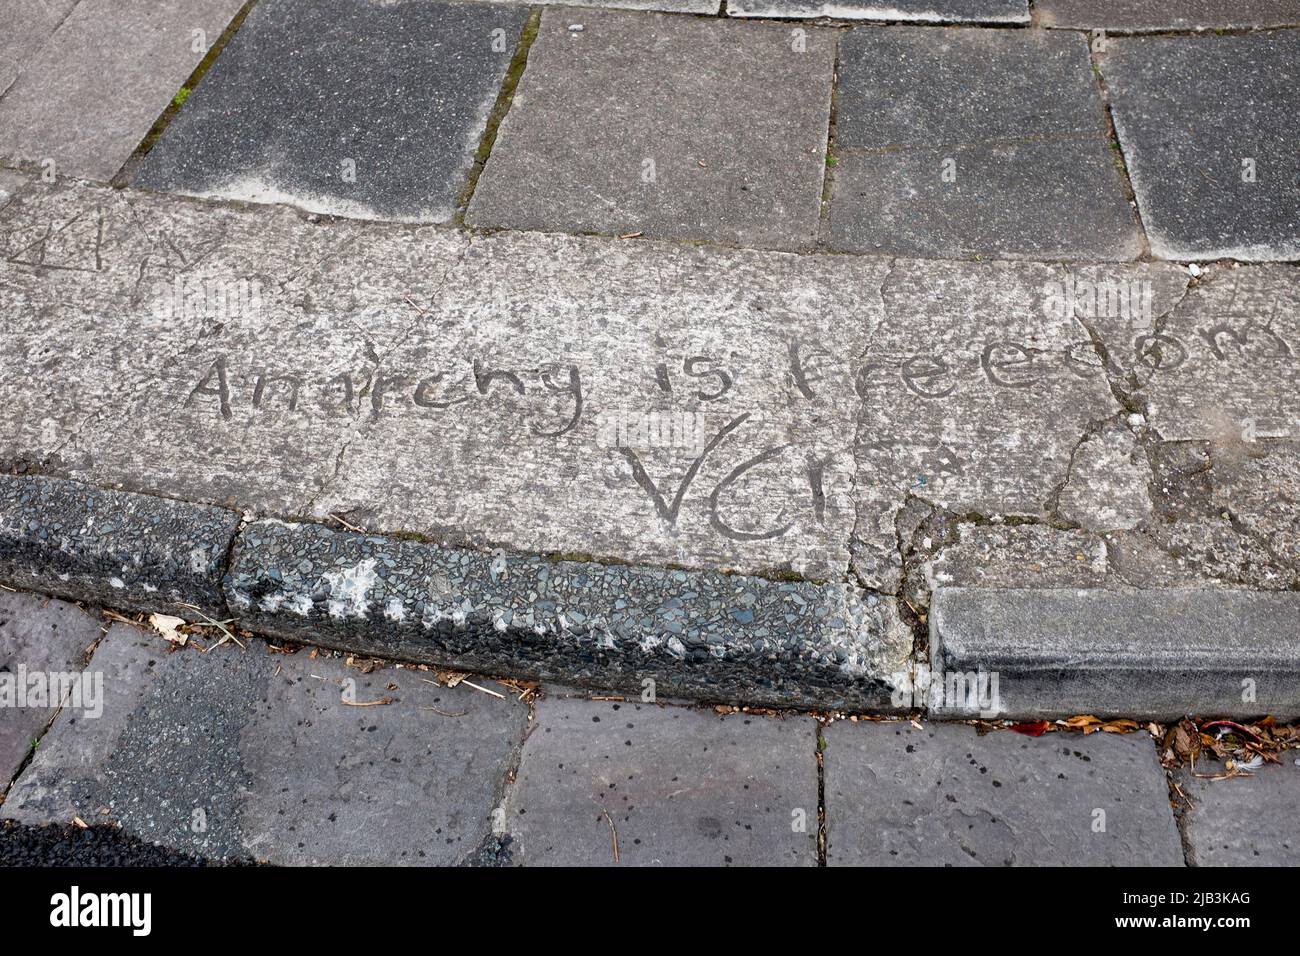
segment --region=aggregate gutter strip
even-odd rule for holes
[[[498,551],[493,554],[273,520],[251,521],[234,534],[239,517],[228,511],[44,477],[2,476],[0,491],[0,583],[133,610],[177,612],[177,604],[191,604],[225,618],[225,600],[241,626],[264,634],[369,654],[484,672],[640,692],[649,678],[662,695],[796,706],[885,710],[892,692],[891,676],[906,670],[913,637],[899,617],[895,601],[842,584],[773,581],[738,575],[560,561]]]

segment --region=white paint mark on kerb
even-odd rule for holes
[[[376,559],[368,558],[349,568],[323,575],[323,581],[329,586],[331,596],[328,602],[328,610],[331,617],[341,618],[354,617],[363,619],[367,617],[369,608],[369,600],[367,594],[378,578],[375,572]]]
[[[401,599],[397,597],[390,597],[386,604],[384,613],[385,618],[391,621],[400,623],[405,620],[407,614],[403,603]]]

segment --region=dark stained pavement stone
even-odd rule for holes
[[[1284,30],[1243,35],[1179,37],[1134,37],[1109,40],[1106,53],[1098,58],[1106,81],[1116,126],[1153,254],[1175,260],[1230,258],[1259,261],[1300,259],[1300,175],[1295,154],[1300,137],[1300,31]]]
[[[831,94],[835,34],[819,28],[589,10],[576,14],[546,10],[521,81],[470,204],[465,221],[473,226],[708,241],[762,248],[809,249],[816,240]]]
[[[1135,258],[1141,250],[1136,221],[1124,191],[1118,155],[1109,142],[1103,101],[1091,70],[1086,40],[1078,36],[1045,32],[912,27],[858,28],[848,31],[841,42],[830,217],[830,244],[842,250],[933,257],[986,257],[1119,260]]]
[[[134,182],[143,187],[192,195],[291,204],[310,211],[356,218],[439,223],[449,221],[467,184],[472,161],[529,13],[524,6],[408,0],[384,4],[361,0],[261,0],[142,164]]]

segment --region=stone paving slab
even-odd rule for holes
[[[71,13],[79,0],[11,0],[0,13],[0,97],[6,92],[24,66],[49,38],[62,21]]]
[[[72,700],[73,684],[63,678],[79,675],[95,642],[102,637],[101,619],[78,607],[39,595],[0,590],[0,703],[0,793],[6,788],[62,704],[79,705],[84,713],[93,712],[97,702],[93,686],[87,685],[76,688],[76,700]]]
[[[1030,717],[1080,713],[1176,720],[1187,713],[1247,717],[1271,714],[1284,719],[1300,714],[1300,594],[1294,592],[1170,589],[1127,592],[1073,589],[992,589],[940,588],[935,591],[930,618],[931,668],[934,674],[997,675],[997,696],[966,693],[941,702],[944,715]]]
[[[242,6],[244,0],[80,0],[45,43],[22,64],[17,77],[0,100],[0,158],[39,165],[52,160],[58,174],[107,181],[117,173]]]
[[[467,182],[472,161],[528,15],[522,7],[471,3],[409,2],[380,4],[364,0],[261,0],[142,164],[134,181],[147,188],[198,196],[290,204],[313,212],[357,218],[437,223],[450,221]]]
[[[465,687],[447,688],[426,683],[419,671],[380,669],[367,675],[334,659],[271,653],[256,639],[243,650],[230,644],[204,655],[193,648],[172,652],[161,639],[126,625],[116,625],[97,649],[87,671],[104,674],[105,707],[98,720],[61,715],[3,805],[3,815],[27,823],[63,823],[78,815],[87,822],[120,824],[128,834],[184,852],[216,860],[251,858],[284,865],[452,865],[471,859],[488,840],[507,769],[522,736],[527,708],[510,697],[501,700]],[[345,704],[390,699],[388,705],[358,707]]]
[[[1300,864],[1300,833],[1296,821],[1296,802],[1300,787],[1300,751],[1291,750],[1279,754],[1279,764],[1267,764],[1248,775],[1219,780],[1207,779],[1227,772],[1223,764],[1207,761],[1176,771],[1176,782],[1192,803],[1183,815],[1181,823],[1192,861],[1199,866],[1295,866]]]
[[[118,608],[176,612],[177,602],[193,605],[213,615],[225,607],[219,579],[240,518],[234,513],[211,507],[166,499],[108,491],[71,481],[32,476],[0,475],[0,583]]]
[[[1300,32],[1287,30],[1230,36],[1120,38],[1108,43],[1108,50],[1099,60],[1107,85],[1115,123],[1153,253],[1164,258],[1183,260],[1233,259],[1259,261],[1300,259],[1300,187],[1296,182],[1295,143],[1300,134]]]
[[[824,581],[844,574],[853,519],[851,445],[856,402],[849,356],[860,354],[880,314],[878,291],[888,263],[843,257],[791,257],[561,237],[505,236],[473,242],[440,231],[307,225],[283,211],[218,208],[128,192],[64,189],[21,196],[0,219],[0,248],[10,249],[0,293],[7,338],[25,358],[0,371],[15,459],[54,462],[71,477],[284,515],[340,513],[366,529],[416,531],[442,541],[750,572],[785,569]],[[53,305],[59,321],[42,317],[40,302]],[[35,383],[23,369],[45,370]]]
[[[808,718],[766,719],[644,704],[545,699],[537,706],[536,720],[524,745],[520,766],[505,799],[505,821],[514,862],[524,865],[613,866],[616,839],[619,866],[671,865],[676,866],[815,866],[817,861],[817,784],[815,722]]]
[[[908,505],[994,521],[1009,518],[1063,525],[1062,498],[1072,519],[1109,528],[1129,522],[1115,507],[1118,500],[1139,509],[1146,496],[1147,474],[1125,462],[1074,473],[1076,450],[1096,428],[1123,420],[1123,413],[1079,315],[1088,313],[1081,294],[1077,309],[1066,290],[1131,285],[1150,291],[1146,311],[1155,316],[1174,306],[1187,281],[1170,265],[1101,267],[1071,270],[1038,264],[985,263],[977,264],[899,261],[881,292],[888,320],[873,334],[870,354],[857,366],[856,387],[863,404],[855,446],[859,477],[855,485],[858,518],[853,541],[853,570],[864,586],[895,591],[903,571],[899,543],[909,544]],[[934,533],[931,543],[940,546],[944,536]]]
[[[1125,195],[1116,152],[1109,148],[1104,106],[1091,71],[1087,45],[1082,37],[1040,32],[896,27],[850,29],[841,42],[829,239],[834,247],[853,251],[944,258],[984,257],[1119,260],[1135,258],[1141,250],[1136,221]]]
[[[823,17],[856,20],[951,23],[1029,23],[1030,17],[1027,0],[890,0],[884,3],[873,0],[728,0],[727,14],[738,17],[804,18]]]
[[[1050,733],[1036,739],[1007,730],[981,734],[967,725],[927,723],[921,731],[906,723],[840,722],[823,730],[828,865],[901,866],[1180,866],[1183,856],[1154,742],[1146,735],[1072,734]]]
[[[251,630],[329,646],[483,672],[580,683],[639,692],[646,678],[660,683],[665,696],[760,702],[780,706],[841,706],[863,709],[888,708],[893,688],[888,676],[904,671],[914,640],[894,601],[842,584],[779,582],[737,575],[550,560],[494,550],[492,554],[330,530],[315,524],[250,523],[234,546],[224,586],[232,612]]]
[[[833,31],[777,25],[592,11],[577,16],[547,9],[521,81],[470,204],[465,221],[473,226],[710,241],[760,248],[799,249],[813,246],[819,217],[836,40]],[[630,82],[632,74],[655,81]],[[582,31],[569,29],[580,18]]]
[[[1169,0],[1156,4],[1141,0],[1036,0],[1035,7],[1041,25],[1045,27],[1096,29],[1118,32],[1144,32],[1201,30],[1230,28],[1253,29],[1300,24],[1300,4],[1295,0],[1253,0],[1248,5],[1235,0]]]

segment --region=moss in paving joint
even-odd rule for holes
[[[141,161],[157,143],[163,133],[248,16],[257,0],[248,0],[232,19],[220,36],[207,52],[131,156],[110,183],[119,189],[128,185]]]
[[[534,8],[525,24],[515,53],[508,68],[496,100],[491,111],[474,157],[467,183],[457,200],[455,214],[452,221],[457,227],[463,227],[465,214],[480,177],[494,146],[500,127],[512,105],[516,90],[525,70],[530,49],[538,34],[542,12],[539,8]]]

